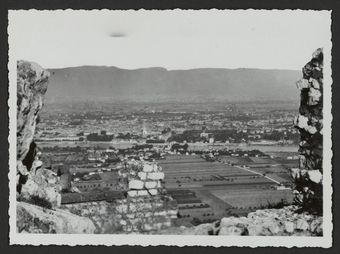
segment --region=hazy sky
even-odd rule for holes
[[[316,48],[326,46],[330,39],[330,12],[301,11],[181,11],[68,11],[9,11],[9,32],[10,56],[14,59],[21,59],[34,61],[46,68],[54,68],[85,65],[105,65],[131,69],[158,66],[170,69],[185,69],[205,67],[230,68],[237,68],[241,67],[275,69],[301,69]]]

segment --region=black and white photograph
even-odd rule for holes
[[[111,245],[234,246],[332,247],[332,129],[331,10],[179,10],[33,10],[8,10],[9,74],[9,206],[10,244],[29,245]]]

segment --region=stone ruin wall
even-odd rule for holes
[[[318,214],[322,214],[322,174],[323,170],[322,166],[323,154],[323,53],[322,49],[317,49],[313,54],[311,60],[303,67],[302,71],[303,77],[297,82],[297,86],[300,90],[300,103],[299,114],[295,120],[295,125],[300,133],[299,151],[300,155],[299,160],[299,168],[292,169],[292,175],[295,181],[295,190],[296,196],[295,200],[297,204],[301,205],[303,210]]]
[[[177,202],[168,195],[162,185],[162,181],[164,180],[164,174],[161,167],[155,163],[130,161],[128,165],[118,173],[124,178],[127,179],[128,185],[127,198],[119,201],[116,209],[117,215],[120,219],[120,223],[124,232],[144,232],[157,231],[172,226],[172,220],[177,218]]]
[[[164,177],[162,170],[156,163],[152,163],[136,161],[129,161],[125,163],[125,167],[121,168],[119,172],[122,188],[126,189],[126,198],[113,201],[114,202],[98,201],[63,205],[63,208],[77,215],[87,217],[91,219],[96,227],[96,233],[151,233],[166,229],[172,226],[173,219],[177,218],[177,203],[166,192],[162,185],[162,181]]]

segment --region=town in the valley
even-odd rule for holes
[[[292,181],[288,172],[289,168],[298,166],[298,149],[299,135],[293,124],[297,106],[295,102],[218,102],[164,102],[160,103],[126,102],[94,102],[87,100],[82,102],[56,103],[46,103],[41,114],[35,140],[38,145],[40,158],[46,168],[53,170],[61,178],[62,190],[61,205],[70,205],[85,202],[100,201],[115,202],[129,196],[158,195],[169,195],[176,207],[177,215],[171,217],[175,226],[188,226],[213,221],[230,216],[242,216],[258,209],[271,208],[280,208],[293,202]],[[140,181],[126,182],[125,172],[136,165],[142,167],[140,179],[144,178],[143,174],[156,168],[156,173],[147,173],[153,180],[140,184]]]

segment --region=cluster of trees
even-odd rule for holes
[[[183,144],[183,145],[176,143],[171,146],[171,151],[176,151],[174,150],[181,152],[179,151],[187,152],[189,145],[187,144]]]
[[[281,140],[292,140],[297,143],[298,143],[300,139],[300,135],[297,131],[296,133],[286,132],[287,133],[276,131],[272,131],[274,132],[263,134],[262,137],[263,139],[270,140],[278,141]]]
[[[67,152],[71,153],[76,152],[74,153],[81,152],[86,152],[89,147],[71,146],[67,146],[63,147],[59,146],[52,146],[48,147],[46,146],[39,148],[43,153],[54,152],[61,152],[65,153]]]
[[[112,141],[113,137],[113,135],[101,134],[96,133],[92,133],[88,135],[87,136],[87,140],[90,141]]]
[[[208,135],[214,137],[215,141],[226,142],[227,140],[233,142],[241,142],[243,138],[244,139],[248,138],[248,133],[238,132],[235,130],[226,129],[224,130],[215,130],[207,131],[207,132],[212,134]],[[180,134],[175,134],[171,136],[168,140],[168,142],[172,142],[173,141],[181,143],[185,141],[190,142],[206,142],[208,141],[207,137],[203,136],[201,136],[202,131],[191,130],[187,130]]]
[[[133,139],[137,139],[140,137],[137,135],[132,134],[128,132],[126,134],[120,133],[115,137],[119,139],[124,139],[128,140]]]
[[[248,138],[249,133],[239,132],[236,130],[228,129],[223,130],[214,130],[206,131],[213,137],[215,141],[224,142],[228,141],[232,143],[238,143],[250,140],[254,140],[257,138]],[[206,142],[208,141],[207,137],[201,136],[202,131],[192,130],[187,130],[180,134],[173,134],[168,140],[168,142],[173,142],[173,141],[181,143],[185,141],[190,142]],[[299,134],[297,133],[274,131],[270,133],[259,134],[262,136],[256,139],[263,139],[276,141],[283,140],[292,140],[295,142],[299,142]]]

